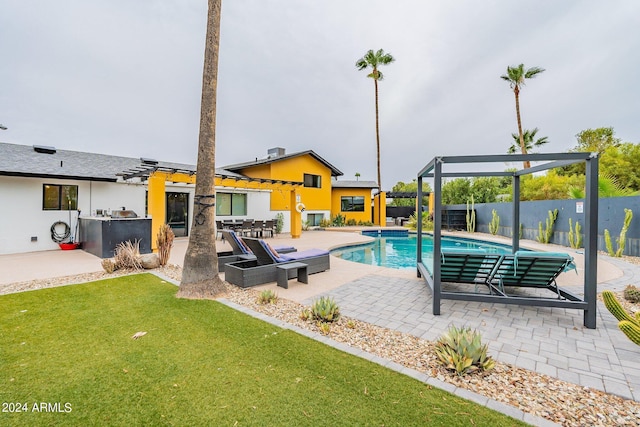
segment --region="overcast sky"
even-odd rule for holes
[[[283,147],[289,152],[312,149],[344,173],[343,179],[353,179],[357,171],[361,180],[376,180],[374,86],[366,71],[357,71],[354,63],[370,49],[383,49],[395,56],[396,62],[382,68],[385,78],[380,84],[380,120],[383,189],[388,190],[398,181],[411,181],[435,155],[504,154],[512,142],[511,133],[517,131],[514,96],[507,82],[499,79],[509,65],[539,66],[547,70],[531,81],[521,91],[521,111],[524,128],[540,128],[539,135],[550,138],[543,152],[562,152],[576,145],[575,135],[583,129],[612,126],[623,141],[640,143],[640,1],[558,0],[517,1],[511,0],[398,0],[392,1],[370,0],[223,0],[222,12],[216,150],[218,167],[266,156],[268,147]],[[196,164],[207,2],[203,0],[66,0],[62,1],[0,0],[0,123],[9,128],[0,132],[0,141],[28,145],[52,145],[56,148]]]

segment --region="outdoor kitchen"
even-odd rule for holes
[[[117,245],[126,241],[139,242],[140,254],[151,253],[151,218],[140,217],[132,210],[123,207],[117,210],[96,210],[90,217],[79,217],[79,235],[83,250],[101,258],[112,258]]]

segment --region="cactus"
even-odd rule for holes
[[[615,256],[620,257],[624,251],[626,244],[626,234],[633,216],[632,210],[624,208],[625,216],[622,229],[621,230],[620,235],[618,239],[616,239],[618,244],[618,249]]]
[[[622,229],[619,236],[616,240],[618,247],[616,251],[614,251],[612,243],[610,234],[608,229],[604,229],[604,234],[605,244],[608,254],[613,257],[621,257],[624,251],[626,244],[626,234],[632,219],[633,213],[631,209],[624,208],[625,216]]]
[[[554,209],[554,211],[548,211],[548,217],[546,220],[546,226],[544,231],[542,227],[542,222],[539,222],[539,233],[537,237],[537,241],[541,243],[549,243],[553,235],[553,227],[558,215],[558,209]]]
[[[618,326],[629,339],[636,344],[640,346],[640,326],[639,324],[626,321],[621,321]]]
[[[602,292],[602,296],[606,307],[619,321],[618,326],[627,337],[633,342],[638,345],[640,345],[640,312],[636,313],[635,317],[628,313],[622,306],[613,293],[613,292],[607,290]]]
[[[571,218],[569,218],[569,230],[568,237],[571,248],[577,249],[582,246],[582,234],[580,233],[581,227],[579,221],[576,221],[575,232],[574,232]]]
[[[623,294],[625,299],[630,302],[635,303],[640,303],[640,290],[636,287],[632,285],[628,285],[624,290]]]
[[[492,217],[491,221],[489,225],[489,230],[492,235],[496,235],[499,229],[500,218],[499,217],[496,210],[494,208],[492,211]]]
[[[472,194],[471,199],[471,210],[469,205],[469,201],[467,201],[467,211],[466,216],[467,232],[472,233],[475,231],[476,220],[476,216],[474,206],[474,199]]]

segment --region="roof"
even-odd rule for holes
[[[250,167],[269,164],[283,160],[306,155],[310,155],[331,170],[331,176],[342,176],[343,173],[312,150],[307,150],[305,151],[299,152],[260,159],[253,161],[224,166],[223,168],[233,172],[237,172]]]
[[[343,180],[345,181],[337,180],[332,180],[332,188],[370,188],[368,189],[378,188],[377,182],[373,181],[363,181]]]
[[[11,176],[39,177],[85,180],[115,182],[123,172],[147,167],[140,158],[133,158],[101,154],[55,149],[51,147],[44,147],[46,152],[37,152],[33,146],[4,143],[0,143],[0,175]],[[196,167],[192,165],[168,162],[158,162],[156,166],[164,168],[196,172]],[[216,169],[216,175],[243,177],[231,171],[227,171],[223,169]]]

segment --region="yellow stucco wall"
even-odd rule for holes
[[[344,216],[346,220],[353,219],[356,221],[370,222],[372,221],[371,212],[371,189],[365,188],[360,189],[358,188],[333,188],[332,193],[332,198],[331,217],[335,217],[338,213]],[[364,197],[364,212],[341,212],[341,196],[359,196]]]
[[[247,176],[257,178],[267,178],[277,180],[293,181],[304,182],[304,173],[309,174],[321,176],[321,188],[317,188],[301,187],[299,190],[300,200],[305,205],[307,210],[331,210],[331,170],[323,164],[310,155],[307,154],[275,161],[267,165],[260,165],[243,169],[241,173]],[[271,195],[271,210],[289,210],[291,200],[287,192],[281,192],[274,190]]]

